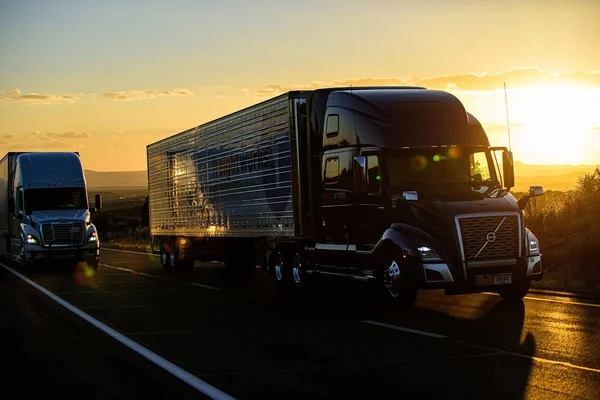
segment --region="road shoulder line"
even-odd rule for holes
[[[161,256],[157,254],[143,252],[126,250],[110,248],[106,247],[101,247],[101,253],[104,249],[104,251],[110,251],[127,253],[139,255],[144,255],[153,257],[157,257]]]
[[[420,335],[438,339],[443,339],[448,338],[447,336],[409,328],[388,324],[370,320],[362,320],[363,323],[390,329],[406,332]]]
[[[61,298],[45,288],[4,264],[0,263],[2,267],[47,296],[54,301],[108,335],[156,365],[212,399],[219,400],[229,400],[234,398],[223,392],[178,366],[172,363],[138,343],[79,309]]]
[[[124,271],[143,276],[175,283],[187,286],[193,286],[216,291],[222,290],[222,288],[218,287],[201,284],[193,282],[185,282],[173,279],[166,278],[158,275],[154,275],[136,271],[128,268],[123,267],[119,267],[101,263],[100,266],[117,270]]]

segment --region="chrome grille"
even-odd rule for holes
[[[519,256],[519,220],[517,215],[494,215],[490,216],[476,216],[460,218],[458,219],[463,250],[463,255],[466,261],[477,261],[516,258]]]
[[[83,243],[84,235],[84,223],[63,223],[51,224],[42,224],[42,239],[45,245],[79,245]]]

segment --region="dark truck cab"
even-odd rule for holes
[[[359,88],[334,88],[289,92],[148,145],[149,203],[150,231],[165,269],[193,267],[194,261],[223,260],[228,267],[255,269],[257,263],[286,287],[302,285],[321,274],[381,283],[385,293],[401,304],[413,304],[419,289],[444,288],[448,294],[496,290],[505,298],[521,298],[528,292],[530,281],[542,279],[541,257],[536,237],[524,226],[523,209],[529,198],[543,194],[542,187],[530,187],[530,193],[518,202],[509,191],[514,185],[512,153],[505,148],[492,148],[482,127],[455,96],[445,92],[412,87],[367,87]]]
[[[458,99],[447,92],[416,89],[370,89],[325,91],[327,96],[322,135],[322,164],[321,220],[319,237],[325,239],[306,248],[306,271],[291,271],[293,280],[301,280],[299,272],[349,275],[360,280],[378,279],[383,281],[391,296],[405,302],[413,302],[418,289],[445,288],[447,293],[467,293],[497,289],[504,298],[521,298],[528,292],[530,280],[542,278],[541,261],[537,239],[524,225],[522,209],[509,190],[513,184],[512,154],[504,148],[492,148],[480,123],[466,111]],[[543,194],[542,188],[532,186],[530,196]],[[498,151],[502,152],[502,172],[497,159]]]

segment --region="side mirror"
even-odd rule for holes
[[[541,196],[544,194],[543,187],[539,186],[530,186],[529,193],[525,195],[518,201],[518,205],[520,209],[524,210],[528,203],[531,198]]]
[[[367,185],[366,162],[366,156],[355,156],[353,162],[353,168],[354,174],[355,188],[356,192],[361,193],[367,193]]]
[[[24,193],[23,194],[23,189],[19,187],[16,192],[15,204],[13,204],[14,210],[16,211],[15,214],[17,218],[19,218],[23,216],[24,206],[24,201],[23,197]]]
[[[504,151],[502,154],[503,165],[504,185],[507,189],[513,188],[515,183],[514,174],[514,170],[513,153],[509,151]]]
[[[530,186],[529,192],[529,196],[532,197],[536,197],[541,196],[544,194],[544,190],[542,186]]]

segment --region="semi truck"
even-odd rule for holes
[[[78,152],[8,152],[0,162],[0,254],[7,262],[14,262],[20,265],[60,264],[70,266],[85,262],[89,268],[97,269],[100,251],[99,237],[96,228],[91,221],[91,215],[101,208],[101,195],[96,195],[94,208],[89,207],[84,173]]]
[[[513,153],[504,147],[492,147],[480,122],[451,93],[418,87],[362,87],[292,91],[147,145],[147,164],[149,188],[149,221],[151,237],[165,269],[191,268],[195,261],[222,260],[226,266],[239,269],[260,269],[288,287],[300,286],[322,275],[376,283],[397,304],[412,305],[420,289],[445,289],[446,295],[496,290],[504,299],[519,299],[525,296],[532,280],[540,280],[543,274],[539,244],[533,233],[525,227],[523,210],[529,198],[543,194],[543,187],[533,186],[518,202],[510,191],[514,184]]]

